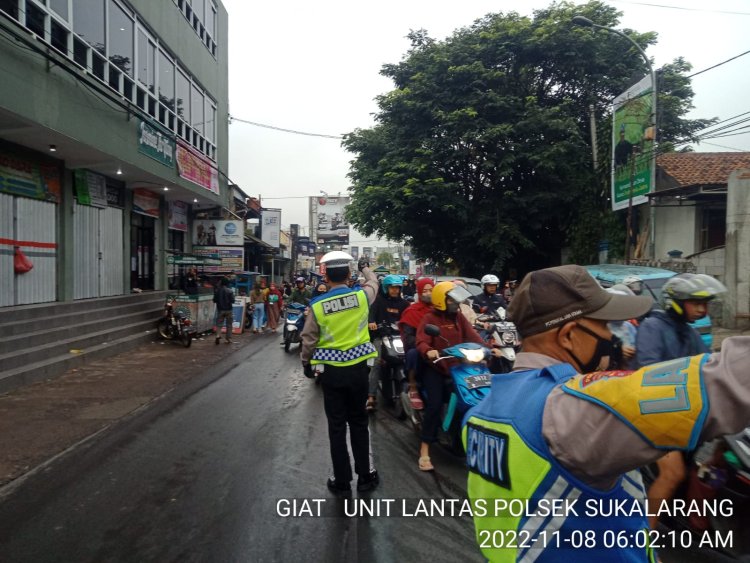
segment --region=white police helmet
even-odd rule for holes
[[[349,268],[354,259],[350,254],[342,251],[331,251],[322,256],[320,263],[325,265],[326,269],[332,269]]]

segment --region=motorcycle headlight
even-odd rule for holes
[[[461,352],[468,361],[475,363],[481,362],[485,358],[485,353],[484,349],[466,349],[460,348]]]
[[[502,335],[502,340],[504,344],[512,344],[515,342],[516,338],[515,339],[515,334],[511,332],[504,332]]]

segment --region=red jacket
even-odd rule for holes
[[[426,359],[426,354],[431,350],[439,350],[465,342],[473,342],[479,344],[486,345],[479,335],[463,315],[459,312],[454,315],[433,309],[423,317],[417,330],[416,347],[423,359],[431,364],[431,361]],[[449,375],[449,367],[456,364],[459,359],[446,359],[432,365],[445,375]],[[440,328],[441,334],[437,337],[432,337],[425,333],[424,328],[427,324],[432,324]]]

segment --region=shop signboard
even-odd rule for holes
[[[264,208],[261,213],[262,228],[261,235],[262,240],[274,248],[279,248],[280,242],[279,236],[281,220],[281,209],[266,209]]]
[[[12,153],[0,152],[0,192],[57,203],[60,199],[61,188],[60,171],[57,165],[50,163],[41,163],[24,156],[18,156]]]
[[[206,246],[204,247],[193,247],[193,254],[199,257],[204,256],[215,257],[217,254],[220,261],[220,265],[208,265],[204,266],[204,271],[208,273],[221,273],[238,272],[243,271],[244,257],[244,247],[228,247]]]
[[[168,201],[168,228],[184,232],[187,232],[188,204],[182,201]]]
[[[185,143],[178,140],[176,151],[178,172],[181,177],[194,183],[218,195],[219,189],[218,170],[210,160]]]
[[[133,212],[159,219],[160,200],[160,196],[149,190],[142,188],[135,188],[133,191]]]
[[[652,117],[653,109],[653,92],[650,75],[642,80],[614,99],[613,106],[613,124],[612,143],[613,149],[611,167],[612,172],[611,191],[612,210],[624,209],[628,207],[632,189],[632,205],[639,205],[648,201],[647,194],[654,189],[654,129]]]
[[[107,207],[108,201],[106,180],[105,176],[86,170],[79,169],[74,172],[74,183],[76,192],[76,196],[79,204],[102,208]]]
[[[315,234],[311,239],[319,245],[326,244],[349,245],[349,225],[345,215],[345,209],[349,202],[349,197],[335,196],[312,196],[310,200],[311,218],[313,223],[312,227]]]
[[[175,142],[171,135],[164,132],[160,129],[146,122],[141,120],[138,129],[138,151],[168,167],[173,168],[175,161]]]
[[[244,243],[244,236],[243,221],[237,220],[228,221],[216,220],[196,220],[193,224],[193,244],[199,246],[228,246],[241,247]]]

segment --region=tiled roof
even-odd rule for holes
[[[750,152],[689,152],[685,153],[670,153],[657,156],[657,165],[667,174],[676,180],[680,186],[727,184],[730,175],[734,170],[746,168],[750,170]]]

